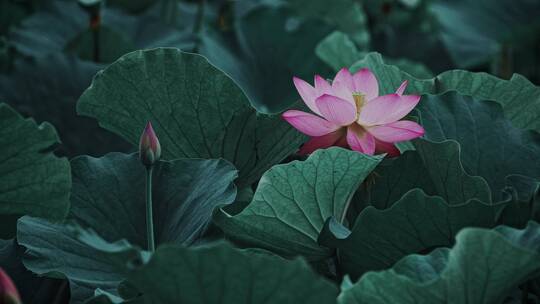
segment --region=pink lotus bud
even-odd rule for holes
[[[18,304],[22,303],[18,292],[14,284],[8,275],[4,272],[2,268],[0,268],[0,303],[4,304]]]
[[[151,122],[148,122],[140,138],[139,151],[141,161],[146,167],[152,166],[155,162],[159,160],[161,155],[161,147],[158,139],[152,127]]]

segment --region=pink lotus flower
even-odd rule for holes
[[[353,150],[370,155],[377,153],[387,153],[391,156],[399,156],[399,150],[395,147],[396,142],[407,141],[424,135],[424,129],[414,121],[401,120],[419,103],[420,95],[403,95],[408,82],[404,81],[394,94],[379,96],[379,89],[377,80],[372,72],[368,69],[361,69],[353,75],[344,67],[337,74],[331,84],[317,74],[314,80],[314,87],[299,78],[293,77],[294,83],[301,97],[305,103],[316,115],[296,110],[289,110],[282,114],[283,118],[302,133],[312,137],[300,150],[299,154],[308,154],[318,149],[333,146],[349,147]]]

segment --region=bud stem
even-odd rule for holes
[[[147,236],[148,250],[154,253],[155,249],[153,219],[152,191],[152,180],[153,166],[147,166],[146,169],[146,216]]]

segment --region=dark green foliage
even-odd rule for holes
[[[0,239],[0,266],[12,277],[25,303],[224,303],[319,303],[323,304],[390,303],[532,303],[540,301],[540,88],[540,33],[538,1],[516,0],[234,0],[0,0]],[[378,81],[380,95],[394,93],[403,81],[409,81],[405,94],[421,95],[420,104],[404,119],[417,121],[426,130],[422,138],[399,143],[400,157],[370,156],[339,147],[318,150],[306,157],[295,153],[307,139],[279,116],[286,109],[303,109],[291,77],[298,76],[311,84],[316,73],[329,80],[344,67],[354,73],[363,68],[371,69]],[[153,220],[157,250],[152,252],[147,233],[146,170],[135,151],[146,122],[152,122],[162,149],[162,159],[153,168]]]

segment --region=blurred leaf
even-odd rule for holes
[[[335,0],[330,3],[325,0],[289,0],[287,2],[295,11],[301,17],[317,19],[330,25],[337,30],[345,33],[363,50],[367,50],[369,46],[370,35],[367,26],[367,18],[360,3],[353,0]]]
[[[68,219],[93,230],[99,235],[104,237],[105,241],[92,234],[83,233],[77,228],[55,224],[34,218],[26,217],[19,220],[18,229],[18,242],[28,248],[28,255],[24,262],[26,267],[38,274],[58,277],[54,273],[60,273],[70,280],[73,301],[79,303],[93,295],[94,289],[99,288],[114,293],[119,281],[123,278],[107,255],[100,252],[102,243],[124,239],[137,246],[146,247],[145,171],[136,154],[129,155],[118,153],[112,153],[100,158],[93,158],[85,156],[75,158],[71,161],[73,174],[72,206]],[[236,195],[233,183],[237,171],[225,160],[203,160],[181,159],[170,162],[160,162],[154,170],[153,184],[154,212],[154,224],[157,244],[174,243],[189,245],[195,242],[204,232],[210,222],[213,209],[219,205],[231,203]],[[132,247],[124,242],[116,246],[120,252]],[[90,241],[81,240],[81,234]]]
[[[364,0],[362,2],[370,21],[370,29],[372,49],[382,53],[385,57],[408,60],[425,64],[431,71],[440,72],[453,68],[454,64],[445,45],[442,40],[440,27],[436,16],[430,11],[431,3],[437,0],[423,0],[416,3],[408,3],[403,0]]]
[[[83,60],[93,58],[89,53],[93,52],[93,38],[89,31],[89,15],[75,2],[68,2],[60,0],[55,0],[46,8],[24,20],[19,28],[12,31],[9,37],[19,52],[34,57],[42,57],[49,54],[61,52],[66,48],[82,56]],[[112,62],[125,52],[135,49],[148,48],[163,46],[175,47],[189,49],[193,47],[193,38],[190,31],[182,31],[166,25],[155,16],[149,13],[141,16],[132,16],[111,8],[102,9],[101,23],[101,62]]]
[[[451,249],[441,248],[425,256],[411,255],[401,260],[391,269],[383,271],[367,273],[353,286],[343,291],[338,298],[338,303],[354,304],[359,303],[446,303],[450,302],[461,303],[503,303],[504,299],[520,284],[533,277],[537,277],[540,272],[540,225],[531,221],[525,230],[518,230],[504,226],[491,230],[475,228],[467,228],[458,233],[455,246]]]
[[[16,25],[29,14],[29,10],[21,1],[9,0],[2,0],[0,3],[0,35],[4,35],[8,33],[10,29],[13,25]]]
[[[0,145],[1,149],[0,156],[0,215],[21,215],[28,214],[33,216],[42,217],[55,221],[63,220],[69,210],[69,194],[71,186],[70,167],[67,159],[54,156],[50,151],[52,146],[58,143],[59,139],[53,126],[48,123],[37,125],[33,119],[25,119],[6,104],[0,104]],[[0,225],[2,229],[2,238],[8,238],[13,235],[5,235],[13,231],[13,219],[3,218]]]
[[[83,91],[91,82],[93,75],[104,66],[78,60],[72,56],[66,56],[58,54],[34,60],[17,60],[12,73],[8,75],[0,75],[0,99],[5,101],[24,115],[33,117],[38,121],[49,121],[56,126],[62,140],[57,152],[62,155],[66,155],[71,157],[82,154],[88,154],[96,156],[105,154],[110,151],[126,151],[130,145],[117,136],[100,128],[95,121],[84,117],[77,116],[75,109],[77,100]]]
[[[169,245],[158,248],[148,263],[131,271],[128,275],[128,279],[141,291],[142,296],[134,302],[143,303],[186,303],[203,303],[207,304],[230,303],[240,304],[245,303],[333,303],[337,295],[337,288],[330,282],[314,273],[303,259],[286,260],[267,254],[251,253],[235,249],[226,244],[218,244],[210,247],[186,248]]]
[[[366,56],[367,53],[359,51],[351,40],[346,34],[336,31],[329,35],[318,44],[315,52],[320,59],[330,66],[337,72],[342,68],[351,66],[359,60]],[[410,61],[406,59],[393,59],[385,58],[385,61],[391,65],[395,65],[403,71],[419,78],[428,78],[433,77],[433,73],[426,67],[423,64]]]
[[[504,46],[519,47],[523,40],[540,35],[540,22],[537,17],[540,13],[540,2],[525,0],[451,0],[440,0],[434,2],[430,9],[436,16],[442,27],[442,38],[456,64],[460,67],[464,68],[476,66],[490,61],[500,54],[501,50]]]
[[[360,184],[382,159],[339,148],[333,148],[325,150],[316,150],[305,162],[295,161],[287,164],[274,166],[262,176],[251,203],[237,214],[231,215],[221,208],[215,211],[214,222],[225,232],[226,236],[247,246],[263,248],[288,257],[301,255],[310,260],[321,260],[330,256],[332,251],[318,245],[316,241],[326,219],[333,216],[342,221],[353,194]]]
[[[335,71],[339,71],[341,68],[350,66],[363,57],[364,54],[359,50],[349,36],[344,33],[338,31],[334,31],[320,42],[317,46],[315,50],[318,57],[327,64]]]
[[[293,76],[304,78],[313,77],[316,71],[324,75],[326,72],[313,51],[317,43],[331,31],[328,25],[312,19],[304,20],[292,15],[291,11],[284,6],[276,6],[257,5],[236,19],[235,27],[238,43],[232,43],[210,32],[203,36],[199,50],[212,63],[232,77],[242,89],[257,110],[266,113],[275,113],[283,110],[299,99],[292,81]]]
[[[13,66],[14,57],[14,50],[12,45],[7,40],[4,36],[0,36],[0,73],[8,73],[12,70]]]
[[[202,56],[182,52],[176,49],[157,49],[145,51],[139,51],[128,54],[96,76],[91,86],[81,97],[78,104],[78,112],[87,116],[95,117],[103,127],[122,136],[134,145],[138,143],[141,130],[147,121],[152,121],[161,143],[165,160],[184,157],[195,158],[223,158],[232,162],[240,170],[238,184],[241,187],[249,185],[258,179],[264,171],[297,150],[305,137],[292,128],[279,117],[258,114],[250,105],[244,94],[229,77],[213,66]]]
[[[415,77],[420,78],[431,78],[435,75],[423,64],[418,62],[412,61],[405,59],[398,59],[388,58],[384,59],[389,63],[387,64],[395,65],[403,71]]]
[[[366,48],[369,41],[365,16],[360,5],[350,0],[338,0],[330,5],[324,0],[307,1],[303,0],[283,1],[266,0],[262,1],[236,1],[234,7],[236,18],[234,29],[235,39],[230,39],[211,30],[207,30],[201,39],[201,44],[198,51],[205,56],[214,64],[232,77],[245,92],[253,105],[260,111],[266,113],[275,113],[283,110],[299,99],[291,78],[295,76],[305,79],[311,78],[317,73],[328,77],[330,72],[315,55],[314,50],[318,42],[325,37],[333,30],[340,30],[347,33],[362,49]]]
[[[84,30],[70,41],[68,43],[65,47],[65,51],[71,53],[76,54],[81,60],[100,62],[112,62],[124,54],[135,50],[135,46],[123,36],[106,26],[100,26],[98,30],[95,31],[90,29]],[[99,47],[96,53],[95,46],[97,40],[97,42]],[[98,33],[96,39],[96,32]]]
[[[152,5],[160,1],[156,0],[107,0],[107,5],[118,7],[127,11],[131,13],[140,13]]]

